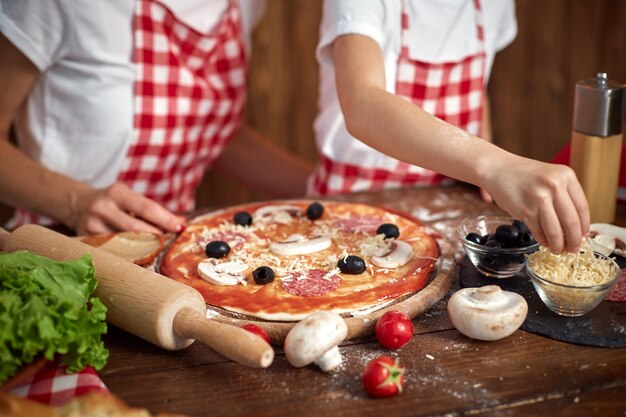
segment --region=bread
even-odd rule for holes
[[[160,414],[154,415],[142,408],[135,408],[129,406],[113,394],[93,392],[80,396],[76,397],[62,405],[57,407],[42,404],[32,400],[0,392],[0,417],[121,417],[186,417],[182,415],[168,414]]]
[[[53,407],[47,406],[34,401],[14,396],[0,391],[0,417],[58,417]]]
[[[165,245],[166,240],[166,236],[147,232],[135,232],[127,231],[107,234],[85,236],[78,239],[84,243],[93,246],[134,263],[141,266],[145,266],[151,263],[161,251]]]

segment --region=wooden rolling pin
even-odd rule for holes
[[[190,345],[196,338],[229,359],[253,368],[266,368],[273,362],[274,354],[272,347],[259,337],[241,328],[206,318],[206,304],[200,293],[192,288],[93,247],[38,225],[24,225],[9,233],[0,228],[0,251],[11,252],[18,250],[25,250],[60,261],[75,259],[87,253],[92,255],[98,284],[95,293],[107,307],[107,321],[112,324],[167,350],[180,350]]]

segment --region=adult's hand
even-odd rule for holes
[[[550,164],[516,156],[501,161],[503,165],[492,172],[498,172],[489,183],[487,188],[497,204],[512,216],[525,222],[538,242],[550,248],[552,252],[558,254],[564,251],[575,252],[579,250],[582,237],[588,233],[590,222],[588,202],[573,170],[565,165]]]
[[[69,222],[68,226],[76,230],[77,234],[90,234],[107,233],[126,230],[131,231],[142,231],[158,233],[167,232],[178,232],[182,229],[185,222],[185,218],[172,213],[159,204],[134,192],[127,185],[120,183],[116,183],[104,189],[89,189],[74,193],[72,197],[72,211],[73,215]]]

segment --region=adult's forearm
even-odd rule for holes
[[[276,197],[302,197],[305,193],[307,179],[312,170],[312,166],[306,161],[292,154],[283,148],[269,141],[258,132],[244,125],[238,135],[226,149],[216,165],[220,170],[257,191]]]
[[[29,158],[22,152],[5,139],[0,139],[0,200],[9,206],[23,208],[58,220],[66,224],[72,222],[73,210],[78,193],[90,189],[88,185],[77,182],[57,173],[50,171]]]

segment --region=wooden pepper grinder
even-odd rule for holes
[[[624,96],[622,84],[608,80],[607,73],[598,73],[596,78],[580,80],[576,85],[574,105],[573,126],[571,145],[570,165],[575,172],[588,200],[592,223],[612,223],[615,217],[616,199],[618,184],[622,143]]]

